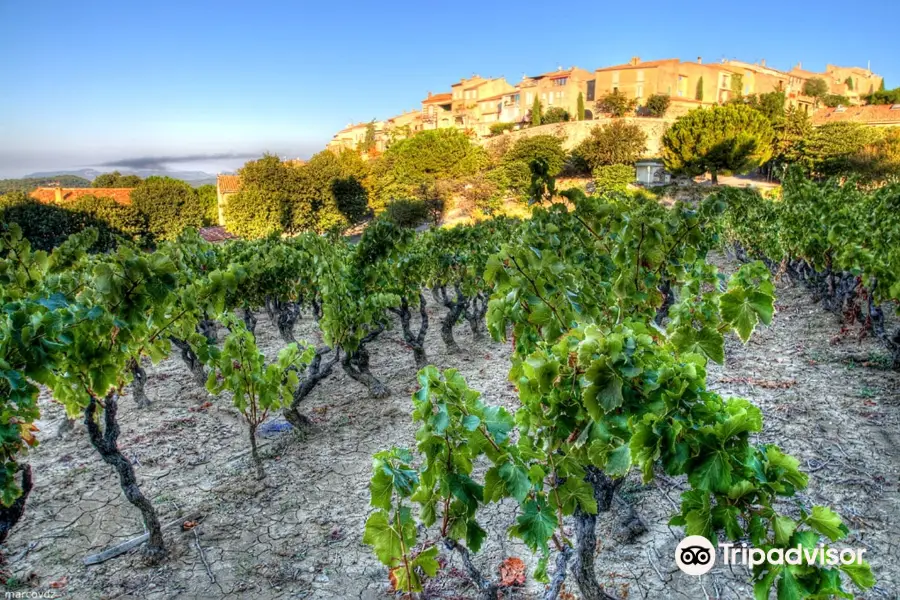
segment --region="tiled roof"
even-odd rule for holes
[[[110,198],[120,204],[127,205],[131,204],[131,193],[134,188],[66,188],[40,187],[31,192],[30,196],[41,202],[48,203],[55,203],[58,189],[63,202],[71,202],[76,200],[85,196],[90,196]]]
[[[827,108],[814,113],[811,119],[812,125],[822,125],[833,122],[853,122],[869,124],[883,124],[900,126],[900,104],[897,109],[892,109],[890,105],[867,105],[865,106],[853,106],[837,108]]]
[[[507,92],[505,93],[504,93],[485,98],[482,98],[477,101],[479,102],[483,102],[488,101],[499,100],[506,96],[517,93],[519,92]]]
[[[237,175],[217,175],[217,187],[220,193],[235,193],[241,190],[241,178]]]
[[[423,104],[442,103],[450,102],[452,99],[452,93],[443,93],[439,94],[435,94],[423,100]]]
[[[236,236],[230,233],[222,226],[212,226],[210,227],[205,227],[200,229],[198,233],[204,240],[211,243],[215,243],[239,238]]]
[[[624,64],[596,69],[595,72],[599,72],[613,70],[617,70],[639,68],[646,68],[659,66],[668,63],[677,63],[679,59],[674,58],[672,59],[664,59],[652,61],[646,61],[635,64]]]

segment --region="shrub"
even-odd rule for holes
[[[56,205],[43,204],[30,197],[25,192],[11,192],[0,197],[0,223],[17,223],[21,228],[24,236],[32,245],[34,249],[49,251],[67,239],[69,235],[78,231],[71,212]]]
[[[605,125],[597,126],[592,129],[589,137],[578,145],[573,152],[573,156],[584,164],[589,172],[601,166],[619,164],[630,164],[639,159],[646,150],[647,136],[638,125],[617,120]]]
[[[92,249],[99,250],[107,250],[115,247],[119,237],[137,241],[147,238],[149,234],[147,217],[132,205],[123,205],[110,198],[90,196],[83,196],[68,206],[73,213],[73,218],[77,222],[76,229],[81,230],[87,227],[98,227],[99,237]]]
[[[203,215],[203,226],[218,225],[218,202],[216,186],[211,184],[206,184],[197,188],[196,191]]]
[[[601,192],[608,191],[626,191],[629,185],[635,181],[635,168],[631,166],[619,164],[617,165],[608,165],[600,166],[593,170],[593,177],[597,190]]]
[[[668,94],[652,94],[647,100],[645,107],[650,116],[657,117],[663,117],[669,108],[671,100]]]
[[[389,203],[386,208],[381,217],[399,227],[414,228],[427,221],[432,216],[426,203],[420,200],[412,199],[398,199]]]
[[[122,175],[118,170],[113,172],[100,174],[91,182],[91,187],[96,188],[131,188],[135,187],[141,183],[141,178],[137,175],[132,174],[128,175]]]
[[[566,158],[566,153],[562,147],[562,139],[552,135],[536,135],[518,140],[504,156],[502,160],[505,178],[509,189],[517,193],[521,194],[527,191],[531,181],[531,163],[538,158],[547,161],[550,176],[556,176],[562,171]]]
[[[507,131],[510,131],[514,129],[517,123],[508,122],[510,123],[502,122],[490,124],[489,131],[491,136],[497,136]]]
[[[828,107],[834,108],[840,105],[847,106],[850,102],[848,97],[836,94],[826,94],[822,99],[823,104]]]
[[[274,233],[284,231],[283,218],[284,207],[288,201],[288,195],[283,192],[274,192],[263,190],[257,187],[245,187],[229,198],[224,208],[225,226],[228,231],[238,236],[250,239],[262,238]]]
[[[637,104],[637,100],[628,98],[622,93],[615,89],[611,94],[603,97],[595,103],[595,107],[598,112],[609,114],[614,117],[622,117],[631,112],[633,112]]]
[[[568,112],[561,107],[554,106],[547,109],[542,118],[542,124],[550,124],[570,121],[570,116]]]
[[[199,198],[195,190],[185,182],[167,177],[152,176],[140,183],[131,193],[132,205],[146,216],[150,234],[157,240],[174,240],[187,227],[200,228],[204,220],[204,211],[201,206]]]

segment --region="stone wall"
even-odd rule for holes
[[[510,131],[496,137],[481,140],[481,145],[488,145],[503,137],[509,138],[509,143],[513,143],[519,139],[537,135],[553,135],[564,139],[563,144],[564,149],[571,150],[588,137],[590,132],[593,127],[607,124],[613,120],[609,118],[600,118],[595,120],[567,122],[537,126],[515,131]],[[640,117],[625,117],[625,121],[639,126],[647,134],[647,157],[658,157],[661,153],[661,139],[666,129],[675,119],[671,117],[658,118]]]

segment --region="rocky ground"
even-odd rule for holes
[[[276,428],[262,440],[268,478],[263,486],[252,477],[245,426],[226,398],[214,399],[196,386],[176,357],[148,369],[151,409],[138,410],[129,395],[121,401],[121,449],[133,462],[145,494],[154,502],[163,522],[199,515],[199,525],[186,531],[176,527],[166,531],[170,557],[159,566],[149,566],[138,551],[87,568],[82,559],[142,533],[138,512],[124,500],[115,473],[96,456],[80,426],[64,438],[54,436],[64,411],[42,396],[41,444],[29,457],[36,481],[24,518],[3,548],[11,575],[8,590],[49,592],[72,598],[244,598],[377,599],[389,597],[385,571],[361,540],[368,509],[368,483],[372,453],[389,446],[414,444],[409,396],[415,390],[415,367],[397,329],[384,333],[372,348],[372,370],[393,389],[390,399],[375,401],[341,371],[337,371],[315,391],[305,407],[317,427],[304,437]],[[897,373],[884,370],[883,349],[871,339],[860,339],[817,305],[802,286],[780,282],[774,325],[757,332],[746,346],[730,338],[725,366],[710,369],[710,386],[723,394],[744,396],[761,406],[766,418],[760,442],[776,442],[800,459],[811,479],[802,501],[830,505],[844,517],[852,533],[845,546],[866,548],[879,584],[865,599],[900,598],[900,399]],[[625,599],[751,598],[747,570],[719,565],[702,578],[684,576],[674,565],[674,548],[683,533],[666,525],[684,482],[665,478],[645,486],[630,478],[622,495],[648,526],[646,533],[624,541],[620,526],[628,506],[622,503],[600,519],[598,567],[607,589]],[[507,381],[509,346],[488,340],[473,340],[466,326],[455,331],[463,353],[451,356],[444,353],[436,322],[444,310],[433,305],[427,352],[440,368],[456,367],[488,401],[516,408],[516,392]],[[503,534],[514,518],[514,507],[507,504],[490,511],[483,522],[491,535],[477,562],[489,574],[507,557],[517,556],[533,564],[529,551]],[[428,584],[428,598],[473,598],[454,556],[440,578]],[[283,343],[263,313],[257,333],[262,350],[273,357]],[[529,580],[523,589],[504,591],[504,598],[537,598],[542,586]],[[297,327],[297,339],[320,342],[315,324],[305,319]]]

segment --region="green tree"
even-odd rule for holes
[[[206,184],[195,189],[203,212],[203,226],[218,225],[218,203],[216,186],[212,184]]]
[[[568,112],[561,107],[555,107],[555,106],[547,109],[542,118],[542,124],[551,124],[555,123],[566,122],[570,120],[570,116]]]
[[[646,150],[647,137],[640,126],[620,120],[615,120],[610,123],[593,127],[588,138],[579,144],[573,151],[573,155],[589,173],[602,166],[621,164],[630,165],[640,158]]]
[[[577,120],[581,121],[585,120],[585,112],[584,95],[580,91],[577,100]]]
[[[827,177],[839,175],[849,175],[853,173],[853,157],[862,151],[868,145],[877,143],[883,136],[883,132],[876,128],[859,123],[845,121],[830,123],[814,128],[803,144],[800,162],[812,173],[820,177]]]
[[[473,144],[470,138],[461,131],[450,128],[422,131],[411,138],[398,141],[385,151],[372,167],[372,190],[370,194],[370,206],[377,213],[382,211],[391,200],[403,198],[419,198],[423,190],[433,186],[437,180],[452,180],[473,175],[483,170],[489,163],[487,151],[480,146]]]
[[[600,166],[594,169],[592,174],[597,191],[602,193],[611,191],[622,192],[627,191],[628,185],[635,181],[635,168],[630,165],[621,164]]]
[[[133,174],[123,175],[118,171],[114,171],[110,173],[104,173],[96,177],[91,184],[91,187],[98,188],[133,188],[138,186],[142,181],[140,177]]]
[[[376,138],[375,121],[374,119],[367,124],[364,140],[361,141],[358,147],[359,150],[364,153],[368,153],[376,148]]]
[[[738,98],[731,99],[725,104],[744,104],[762,113],[775,127],[784,118],[785,108],[785,93],[780,91],[761,94],[752,94]]]
[[[882,78],[880,82],[878,91],[885,91],[886,89],[884,79]],[[896,88],[899,89],[900,89],[900,88]]]
[[[547,134],[524,137],[516,141],[502,159],[502,167],[506,177],[505,181],[509,189],[521,195],[527,192],[531,179],[531,165],[534,160],[545,160],[550,173],[555,176],[562,171],[566,158],[566,153],[562,146],[562,140],[555,136]]]
[[[241,190],[229,198],[224,210],[225,226],[228,231],[240,237],[251,239],[263,238],[274,233],[281,233],[284,229],[282,221],[283,207],[287,204],[289,196],[285,193],[268,191],[255,186],[242,186]]]
[[[695,95],[695,99],[699,101],[703,101],[704,97],[704,92],[703,75],[698,80],[696,86]]]
[[[743,74],[732,74],[731,81],[731,90],[733,97],[740,98],[743,94]]]
[[[616,89],[612,93],[605,96],[596,102],[595,107],[598,112],[605,113],[615,117],[622,117],[634,111],[637,104],[637,99],[630,99],[624,94]]]
[[[802,92],[804,95],[812,97],[816,99],[816,105],[829,91],[829,87],[826,81],[821,78],[813,78],[805,81],[802,87]]]
[[[886,105],[900,104],[900,87],[889,90],[883,90],[883,80],[882,83],[882,89],[877,92],[869,94],[866,99],[869,104],[876,105]]]
[[[186,182],[168,177],[152,176],[141,182],[131,193],[132,204],[137,210],[146,215],[150,234],[157,240],[174,240],[187,227],[200,228],[204,220],[204,212],[196,191]]]
[[[776,127],[776,135],[774,155],[774,160],[782,166],[800,162],[803,155],[803,145],[812,133],[812,126],[808,114],[796,107],[790,107],[785,112],[784,118]]]
[[[853,91],[854,89],[854,85],[852,77],[848,76],[845,81],[846,86],[849,91]]]
[[[645,107],[649,114],[654,117],[663,117],[669,108],[671,100],[668,94],[652,94],[647,100]]]
[[[850,104],[849,98],[845,96],[836,94],[827,94],[822,98],[822,102],[825,106],[833,108],[841,105],[846,106]]]
[[[707,172],[711,174],[713,184],[718,184],[718,172],[745,172],[764,163],[771,157],[775,133],[768,120],[756,110],[744,105],[728,105],[703,109],[696,109],[679,118],[663,137],[663,157],[667,170],[673,173],[695,176]]]
[[[541,125],[542,119],[542,107],[539,99],[536,94],[535,96],[531,111],[531,122],[532,126],[537,126]]]

